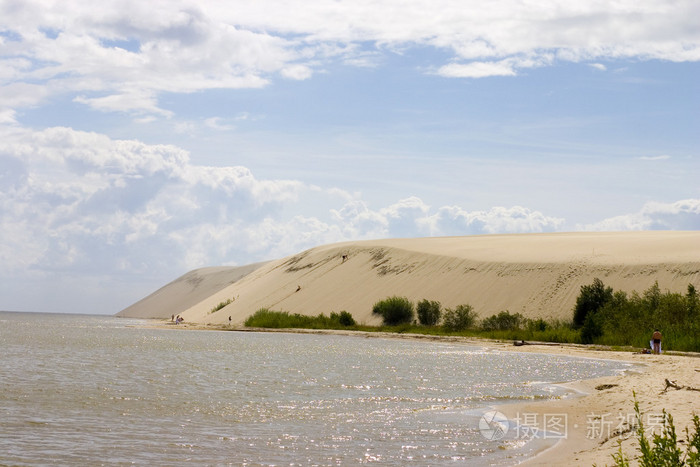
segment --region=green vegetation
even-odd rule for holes
[[[355,321],[350,313],[343,311],[339,313],[332,312],[329,317],[322,313],[317,316],[307,316],[296,313],[292,314],[285,312],[272,311],[263,308],[259,310],[254,314],[247,318],[244,324],[248,327],[277,328],[294,328],[317,329],[342,329],[356,325]]]
[[[417,303],[416,307],[419,323],[426,326],[433,326],[439,323],[441,316],[441,304],[437,301],[431,301],[424,299]]]
[[[228,299],[226,300],[221,302],[212,308],[209,313],[213,313],[218,311],[225,307],[234,301],[233,299]]]
[[[481,326],[484,331],[494,331],[519,330],[527,321],[520,313],[511,314],[507,311],[503,311],[499,313],[483,320]]]
[[[463,331],[470,328],[473,328],[477,320],[477,315],[470,305],[460,305],[453,309],[447,309],[445,312],[443,326],[447,331]]]
[[[662,345],[665,350],[700,351],[700,298],[696,289],[692,284],[688,286],[686,294],[666,292],[662,293],[657,282],[641,295],[636,292],[629,294],[621,291],[613,292],[611,297],[599,308],[588,312],[581,330],[581,342],[608,345],[626,345],[636,347],[648,348],[650,339],[654,329],[660,329],[663,335]]]
[[[375,303],[371,312],[381,316],[385,325],[396,325],[404,323],[409,323],[413,320],[414,312],[414,308],[413,304],[408,298],[404,297],[393,296]]]
[[[700,351],[700,296],[693,285],[689,285],[686,294],[662,292],[656,283],[640,295],[636,291],[630,294],[607,287],[597,278],[592,284],[582,286],[574,308],[572,321],[529,319],[518,313],[502,311],[481,320],[471,305],[465,304],[442,310],[440,302],[423,299],[415,305],[418,321],[414,321],[414,304],[406,297],[390,297],[374,304],[373,313],[382,317],[384,326],[359,326],[348,312],[333,313],[328,317],[322,314],[316,317],[261,310],[246,321],[246,326],[283,328],[342,329],[435,335],[453,335],[510,340],[595,344],[616,347],[649,348],[649,341],[655,328],[661,329],[663,350]]]
[[[639,462],[639,467],[700,467],[700,419],[697,414],[693,415],[694,432],[692,435],[686,427],[685,454],[679,446],[672,415],[663,410],[663,422],[661,434],[654,434],[651,444],[646,437],[642,414],[635,393],[634,398],[634,407],[637,423],[636,434],[638,438],[640,455]],[[620,447],[617,453],[612,456],[616,467],[629,467],[630,463]]]
[[[582,286],[574,308],[573,322],[576,327],[580,327],[585,325],[586,319],[589,315],[598,311],[613,299],[613,289],[609,287],[606,288],[601,280],[596,278],[591,285],[586,285]]]

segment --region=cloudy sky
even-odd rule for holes
[[[593,230],[700,229],[700,4],[697,0],[535,1],[408,0],[148,1],[63,1],[0,0],[0,310],[115,313],[192,268],[214,265],[239,265],[286,256],[317,245],[353,239]]]

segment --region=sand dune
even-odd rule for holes
[[[372,304],[391,295],[405,296],[415,301],[422,299],[439,300],[445,308],[468,303],[483,317],[505,310],[531,317],[570,319],[573,305],[582,285],[590,284],[595,277],[617,290],[642,292],[657,281],[662,290],[684,292],[690,282],[700,288],[700,232],[653,232],[531,234],[357,241],[322,246],[279,260],[243,268],[217,268],[193,271],[118,314],[122,317],[168,317],[173,313],[182,315],[188,322],[219,324],[228,322],[229,315],[236,325],[261,307],[311,315],[346,310],[359,322],[376,325],[380,320],[371,314]],[[231,299],[233,303],[214,313],[210,310],[219,303]]]
[[[150,295],[119,312],[116,316],[139,318],[170,318],[172,314],[177,315],[235,282],[266,263],[257,263],[241,267],[212,267],[193,270],[166,285]]]

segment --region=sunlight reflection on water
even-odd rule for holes
[[[506,353],[449,343],[296,334],[158,330],[134,326],[142,321],[95,316],[0,313],[0,340],[3,350],[0,401],[0,463],[59,464],[111,463],[216,464],[252,462],[258,464],[352,464],[375,461],[391,465],[414,463],[483,465],[483,461],[513,463],[529,452],[514,444],[502,450],[503,443],[485,440],[478,432],[478,415],[486,406],[517,400],[546,399],[566,393],[552,383],[608,375],[627,367],[625,363],[548,355]]]

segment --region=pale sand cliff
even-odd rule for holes
[[[189,273],[121,312],[118,316],[166,318],[178,313],[188,322],[219,324],[227,323],[230,315],[233,324],[239,324],[260,308],[313,315],[348,310],[359,323],[379,324],[379,318],[371,313],[373,303],[393,295],[405,296],[414,301],[422,299],[437,300],[446,308],[469,303],[482,318],[505,310],[531,317],[570,319],[573,305],[582,285],[590,284],[595,277],[617,290],[643,292],[657,281],[662,290],[684,292],[690,282],[700,289],[700,232],[653,232],[532,234],[356,241],[322,246],[279,260],[242,268],[220,268]],[[210,312],[216,305],[231,299],[231,304],[214,313]]]

